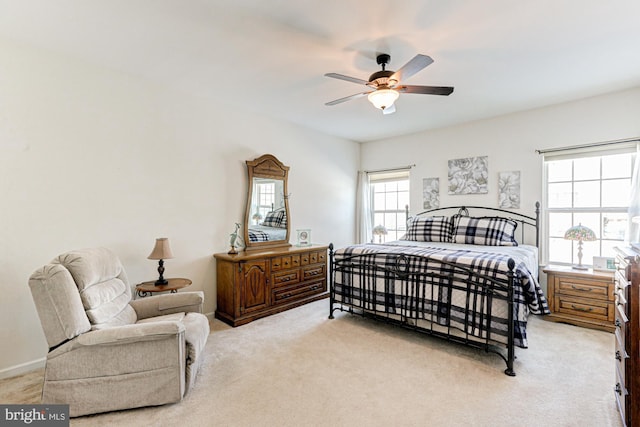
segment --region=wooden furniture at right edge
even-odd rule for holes
[[[640,335],[638,330],[640,326],[640,252],[628,247],[616,248],[617,270],[615,276],[615,347],[616,380],[615,387],[615,394],[621,417],[626,427],[640,426]]]
[[[304,247],[291,247],[244,251],[237,254],[215,253],[217,277],[217,306],[215,317],[233,326],[238,326],[266,316],[290,309],[314,301],[328,297],[327,286],[327,246],[313,245]]]
[[[568,323],[578,326],[603,330],[610,332],[614,332],[614,278],[612,272],[603,272],[590,270],[581,270],[573,269],[569,266],[560,266],[550,265],[542,269],[547,275],[547,299],[551,314],[544,316],[546,320]]]

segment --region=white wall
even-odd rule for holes
[[[215,264],[211,254],[227,250],[234,222],[242,222],[247,185],[244,161],[271,152],[290,168],[291,228],[312,228],[313,242],[344,244],[353,241],[356,170],[359,164],[359,145],[270,119],[216,106],[213,102],[182,95],[128,75],[0,39],[0,233],[0,343],[0,378],[31,367],[46,355],[47,347],[27,283],[31,272],[66,250],[105,245],[120,255],[132,283],[156,278],[157,261],[146,260],[156,237],[168,236],[176,259],[166,260],[166,277],[190,277],[194,283],[190,289],[205,291],[205,313],[215,311]]]
[[[521,171],[521,214],[533,214],[535,201],[542,201],[541,170],[541,156],[534,150],[621,139],[640,136],[640,88],[558,105],[430,131],[364,144],[361,151],[361,168],[368,170],[412,164],[417,166],[411,170],[411,213],[422,211],[422,178],[440,177],[440,206],[471,205],[498,207],[497,178],[500,171]],[[447,195],[447,160],[472,156],[488,156],[489,166],[489,193],[484,195]]]

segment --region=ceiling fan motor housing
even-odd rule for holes
[[[373,73],[369,78],[369,83],[375,83],[376,87],[384,85],[392,86],[397,85],[398,81],[394,79],[392,80],[388,79],[394,74],[394,71],[381,70]]]

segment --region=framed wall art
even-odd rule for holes
[[[448,194],[452,195],[467,194],[484,194],[488,193],[488,156],[483,156],[479,157],[470,157],[451,160],[448,161]]]
[[[423,209],[431,209],[438,208],[440,204],[439,183],[439,178],[423,178]]]
[[[510,171],[508,172],[499,172],[499,179],[498,189],[499,199],[499,208],[513,208],[520,209],[520,171]]]

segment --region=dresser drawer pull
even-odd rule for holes
[[[592,292],[593,290],[594,289],[582,287],[574,285],[571,285],[571,288],[578,291],[587,292]]]
[[[312,285],[310,289],[312,290],[316,290],[320,287],[318,285],[314,285],[313,287]]]
[[[622,357],[620,351],[617,350],[615,353],[615,357],[618,361],[622,361]]]
[[[616,319],[615,322],[615,326],[619,328],[621,328],[622,325],[620,319]]]
[[[617,383],[614,389],[614,391],[620,395],[622,395],[622,389],[620,383]]]
[[[571,305],[572,309],[579,311],[588,312],[594,311],[592,307],[587,308],[579,307],[573,304]]]

